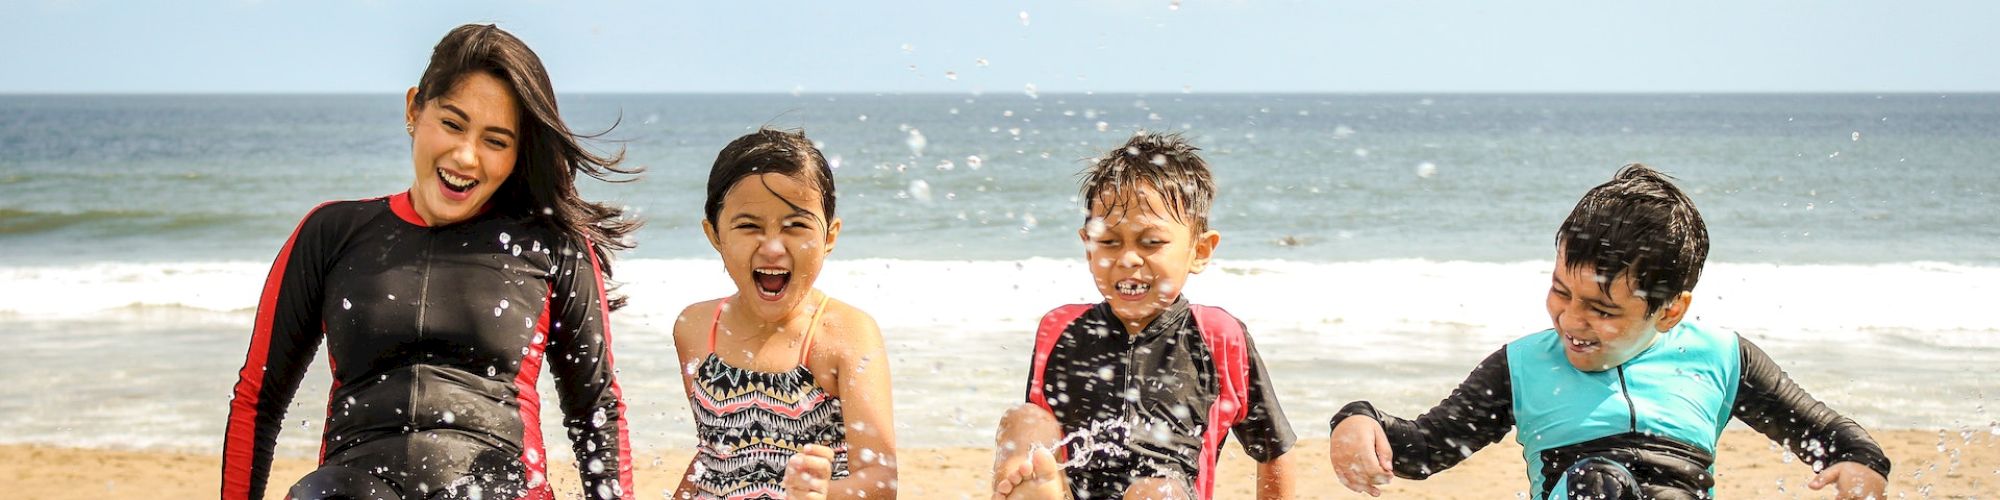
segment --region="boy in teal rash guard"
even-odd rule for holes
[[[1839,499],[1883,498],[1890,462],[1872,438],[1856,423],[1825,406],[1796,385],[1761,349],[1738,335],[1684,320],[1709,247],[1706,229],[1691,201],[1659,172],[1634,163],[1585,195],[1559,230],[1557,259],[1546,306],[1555,328],[1515,340],[1483,360],[1449,397],[1415,420],[1406,420],[1378,412],[1365,400],[1347,404],[1334,418],[1329,455],[1341,482],[1351,490],[1377,495],[1391,475],[1419,480],[1448,468],[1516,428],[1535,499],[1712,499],[1716,442],[1732,416],[1786,447],[1818,473],[1808,485],[1815,491],[1834,484]]]

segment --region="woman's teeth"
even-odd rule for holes
[[[440,179],[445,185],[449,189],[455,192],[463,192],[468,190],[477,185],[479,183],[475,179],[458,176],[447,171],[441,169],[437,170]]]

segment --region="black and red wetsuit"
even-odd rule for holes
[[[1261,464],[1279,458],[1293,446],[1295,437],[1262,361],[1241,322],[1220,309],[1209,309],[1216,326],[1199,324],[1197,308],[1182,295],[1139,333],[1129,333],[1107,303],[1067,306],[1045,316],[1039,333],[1036,369],[1031,368],[1027,400],[1050,411],[1066,434],[1082,434],[1088,441],[1071,441],[1064,451],[1067,458],[1088,453],[1082,464],[1067,470],[1072,496],[1079,499],[1121,498],[1136,477],[1176,478],[1196,498],[1210,498],[1216,462],[1227,435],[1234,433],[1248,456]],[[1238,340],[1229,348],[1235,356],[1219,356],[1204,330],[1233,329]],[[1227,396],[1234,418],[1222,418],[1214,411],[1219,400]]]
[[[389,497],[551,498],[540,426],[537,380],[544,363],[551,368],[587,497],[623,498],[633,491],[626,413],[613,368],[602,267],[594,250],[545,225],[488,212],[446,227],[426,227],[405,193],[377,199],[322,204],[308,214],[279,254],[264,286],[246,359],[232,397],[223,458],[222,499],[262,498],[276,441],[288,405],[324,335],[334,375],[320,451],[321,471],[355,476],[395,489]]]

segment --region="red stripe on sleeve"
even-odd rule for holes
[[[619,418],[617,437],[619,445],[619,479],[622,495],[629,497],[637,494],[634,483],[629,432],[630,423],[624,398],[615,376],[616,372],[613,352],[611,320],[609,304],[605,290],[605,278],[598,255],[593,245],[586,241],[584,250],[589,256],[593,275],[596,279],[597,302],[603,335],[602,345],[607,371],[613,374],[610,381],[612,394],[616,401]]]
[[[255,469],[257,407],[264,381],[276,303],[293,247],[306,220],[332,201],[315,206],[293,231],[277,256],[267,277],[258,306],[253,328],[253,334],[244,365],[239,369],[239,379],[234,387],[226,432],[221,497],[225,499],[248,499]]]
[[[526,500],[550,500],[555,497],[546,475],[546,463],[547,459],[539,416],[540,404],[537,383],[550,330],[549,308],[555,299],[552,285],[536,322],[534,336],[519,364],[513,383],[517,393],[516,401],[522,426],[522,460],[525,470],[527,487],[521,499]]]

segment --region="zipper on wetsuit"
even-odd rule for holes
[[[424,251],[422,257],[423,264],[418,299],[418,313],[414,330],[416,339],[420,342],[423,338],[428,306],[428,296],[431,267],[434,256],[436,229],[426,227]],[[414,433],[418,428],[418,398],[423,377],[421,373],[425,360],[420,358],[411,365],[411,378],[408,407],[409,431]]]
[[[1632,432],[1637,432],[1637,419],[1636,406],[1628,388],[1622,364],[1617,369],[1619,380],[1621,394],[1628,404],[1628,412],[1630,416],[1630,428]]]

